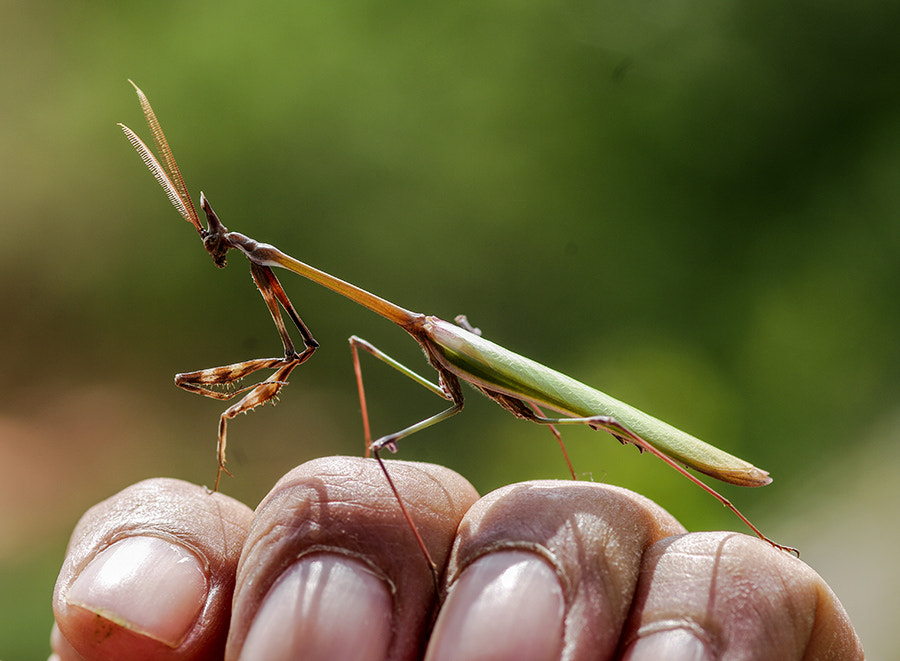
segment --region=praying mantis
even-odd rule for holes
[[[435,316],[413,312],[285,254],[277,248],[237,232],[227,231],[201,191],[200,206],[206,216],[206,228],[201,222],[163,132],[147,97],[132,81],[159,155],[159,159],[129,127],[118,124],[181,216],[195,227],[214,262],[220,268],[226,265],[226,252],[236,249],[250,261],[251,274],[272,316],[285,351],[283,357],[258,359],[176,375],[175,384],[188,391],[224,401],[244,392],[244,396],[220,415],[217,449],[218,469],[214,490],[218,490],[221,475],[226,469],[227,421],[275,399],[295,368],[307,361],[320,346],[293,307],[272,268],[289,270],[350,299],[401,327],[418,343],[438,377],[436,383],[414,372],[361,338],[350,337],[362,413],[366,451],[376,458],[435,576],[436,568],[381,457],[382,451],[397,452],[397,441],[456,415],[465,405],[461,382],[466,382],[516,417],[549,427],[558,436],[554,425],[579,424],[606,431],[623,444],[630,444],[657,457],[717,499],[763,540],[780,549],[797,554],[795,549],[778,544],[761,533],[732,503],[687,470],[685,466],[722,481],[741,486],[765,486],[772,481],[767,472],[577,380],[487,340],[461,316],[454,325]],[[369,353],[451,404],[446,409],[394,433],[372,440],[359,360],[359,349]],[[275,370],[269,378],[246,388],[229,389],[242,379],[262,369]],[[303,346],[297,352],[281,312],[282,308],[300,334]],[[561,413],[561,417],[545,417],[543,407]]]

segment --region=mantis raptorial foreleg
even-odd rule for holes
[[[240,388],[234,387],[244,378],[262,369],[276,369],[285,365],[285,358],[265,358],[250,360],[232,364],[185,373],[176,374],[175,379],[176,385],[189,392],[220,400],[229,400],[239,394],[255,389],[265,383],[275,382],[285,384],[286,382],[267,379],[259,383]]]
[[[291,339],[279,310],[279,303],[294,323],[300,334],[305,348],[304,353],[314,351],[319,345],[295,310],[277,278],[271,268],[251,262],[250,264],[252,277],[269,310],[284,345],[285,356],[296,355]]]
[[[304,362],[313,352],[306,351],[302,354],[296,354],[291,358],[275,358],[250,360],[245,362],[188,373],[177,374],[175,378],[176,385],[190,392],[221,400],[229,399],[248,390],[248,394],[221,414],[219,423],[217,448],[218,470],[213,491],[217,491],[222,472],[232,475],[226,468],[227,420],[234,418],[239,414],[247,412],[276,399],[280,390],[288,383],[287,379],[293,369]],[[234,390],[218,390],[217,387],[230,387],[242,378],[261,369],[278,368],[270,378],[251,386]]]
[[[291,371],[311,357],[318,345],[308,329],[297,314],[277,278],[269,267],[251,263],[251,274],[269,310],[283,343],[285,354],[283,358],[255,359],[229,365],[176,375],[174,383],[185,390],[216,399],[225,400],[243,392],[250,391],[245,397],[222,413],[219,420],[217,450],[218,468],[214,491],[217,491],[222,472],[231,475],[226,468],[227,421],[242,413],[247,412],[276,399],[282,387],[286,384]],[[283,307],[300,332],[305,347],[302,353],[297,354],[280,312],[279,304]],[[242,379],[261,369],[276,369],[275,373],[269,378],[254,385],[234,390],[227,390]]]

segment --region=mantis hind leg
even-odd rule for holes
[[[567,449],[560,433],[553,423],[544,423],[557,441],[572,479],[577,481],[577,477],[572,463],[568,454]],[[527,402],[528,406],[532,409],[538,418],[543,418],[545,417],[541,409],[535,403]]]
[[[531,421],[541,424],[585,424],[595,429],[602,429],[610,433],[618,440],[624,444],[633,444],[641,450],[649,452],[664,462],[719,501],[722,505],[731,511],[761,539],[776,548],[791,553],[799,558],[799,551],[792,547],[781,545],[766,536],[726,498],[691,473],[682,465],[658,449],[611,416],[595,416],[580,418],[550,418],[535,415]]]

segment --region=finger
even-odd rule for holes
[[[447,571],[448,596],[441,609],[426,657],[429,661],[462,658],[508,659],[610,658],[618,646],[620,632],[628,613],[644,550],[663,537],[684,531],[677,521],[657,505],[633,492],[601,484],[542,481],[512,485],[489,494],[473,506],[462,521]]]
[[[861,645],[842,606],[820,576],[800,560],[756,538],[729,532],[688,534],[661,541],[648,551],[623,642],[628,660],[671,658],[711,658],[851,660],[864,658]]]
[[[173,479],[153,479],[135,484],[89,510],[76,525],[54,590],[53,605],[58,630],[72,648],[87,660],[138,658],[173,659],[221,658],[226,635],[236,567],[252,514],[250,509],[229,497]],[[72,656],[61,643],[56,650],[64,660]]]
[[[232,622],[226,658],[383,659],[418,659],[432,615],[436,595],[431,570],[376,461],[368,459],[337,457],[311,461],[286,474],[260,504],[239,566]],[[441,466],[392,461],[385,463],[431,556],[440,568],[445,564],[459,520],[478,496],[469,483],[460,476]]]

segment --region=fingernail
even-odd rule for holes
[[[562,648],[564,625],[565,599],[558,577],[551,566],[534,553],[519,551],[499,551],[484,556],[465,569],[453,587],[440,612],[426,655],[426,661],[439,661],[464,658],[513,658],[521,660],[559,658]]]
[[[636,639],[629,647],[623,657],[623,661],[635,661],[664,659],[675,661],[710,661],[715,658],[706,644],[692,632],[682,628],[661,630]]]
[[[311,659],[334,659],[351,658],[363,661],[374,661],[386,658],[392,630],[393,601],[387,583],[361,563],[341,555],[320,554],[301,559],[289,567],[275,582],[259,609],[242,648],[240,658],[276,660],[300,658]]]
[[[199,558],[185,547],[157,537],[147,536],[135,536],[118,541],[102,551],[82,570],[68,590],[66,600],[69,604],[86,609],[123,627],[159,641],[173,648],[178,646],[190,630],[207,597],[207,578]]]

